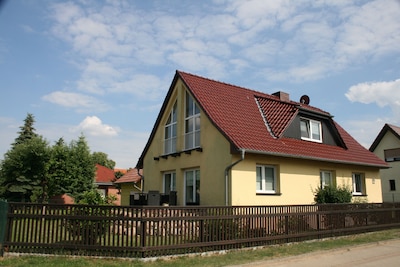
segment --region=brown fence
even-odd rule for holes
[[[314,239],[400,227],[400,203],[392,204],[346,204],[324,205],[262,206],[208,207],[193,207],[103,206],[14,203],[9,203],[4,247],[7,252],[79,255],[91,255],[121,257],[150,257],[166,255],[181,254],[259,246]]]

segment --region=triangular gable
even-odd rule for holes
[[[395,126],[390,124],[385,124],[373,142],[370,148],[368,149],[372,152],[374,152],[374,151],[388,131],[389,131],[400,140],[400,127]]]

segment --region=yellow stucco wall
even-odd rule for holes
[[[139,193],[140,191],[131,183],[121,183],[121,192],[120,197],[121,201],[121,206],[129,206],[130,202],[130,196],[131,192]]]
[[[320,170],[331,171],[335,174],[334,180],[337,185],[344,185],[352,187],[352,173],[356,172],[365,173],[365,178],[366,196],[354,196],[352,201],[365,201],[377,203],[382,201],[380,191],[381,185],[379,177],[379,170],[376,168],[364,167],[340,164],[327,163],[315,161],[267,156],[268,155],[251,155],[247,154],[244,160],[235,166],[232,171],[232,205],[277,205],[300,204],[310,204],[314,203],[314,192],[320,183]],[[256,194],[256,174],[255,172],[257,164],[266,165],[276,165],[278,172],[279,194],[274,195]]]
[[[381,170],[382,188],[382,197],[384,202],[400,202],[400,161],[394,162],[388,162],[390,168]],[[381,141],[375,149],[374,153],[383,160],[385,160],[384,154],[384,150],[396,148],[400,148],[400,140],[389,131],[387,131],[385,135],[381,140]],[[395,180],[396,187],[396,191],[390,191],[390,187],[389,180]]]
[[[200,169],[200,205],[224,205],[225,201],[225,188],[224,173],[224,168],[231,163],[230,144],[212,124],[201,110],[200,116],[200,145],[203,150],[202,152],[194,150],[189,154],[182,152],[178,157],[169,156],[165,159],[161,157],[163,151],[164,125],[176,100],[178,100],[177,112],[178,116],[177,122],[177,151],[184,151],[184,128],[185,88],[181,81],[176,84],[175,90],[171,97],[171,100],[161,121],[160,126],[156,131],[153,141],[144,159],[143,167],[144,171],[144,191],[157,190],[163,193],[163,173],[168,172],[176,172],[176,177],[177,199],[178,205],[184,205],[184,176],[186,170],[196,169]],[[159,160],[154,160],[155,156]]]
[[[311,204],[315,201],[313,192],[318,186],[320,182],[320,170],[335,171],[337,185],[347,185],[352,186],[352,172],[361,172],[365,174],[367,197],[355,197],[356,201],[362,199],[371,202],[382,202],[381,187],[378,168],[358,167],[349,165],[328,163],[287,158],[274,157],[263,155],[245,154],[245,159],[233,167],[229,177],[229,186],[225,187],[225,168],[241,158],[241,154],[231,154],[230,144],[226,139],[208,119],[201,110],[201,135],[200,140],[202,152],[193,150],[189,155],[183,152],[178,156],[163,158],[164,125],[176,100],[178,100],[177,111],[178,116],[177,123],[177,151],[183,151],[184,145],[184,130],[185,86],[179,79],[176,84],[153,140],[143,160],[144,178],[144,192],[151,190],[157,190],[163,193],[163,172],[176,172],[177,205],[185,205],[184,186],[184,175],[186,170],[200,169],[200,205],[226,205],[226,188],[228,188],[228,205],[274,205],[297,204]],[[256,195],[256,164],[276,165],[279,171],[280,195]],[[124,196],[121,203],[125,203]]]

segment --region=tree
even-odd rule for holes
[[[108,159],[108,155],[106,153],[100,152],[93,152],[92,156],[93,156],[94,163],[96,164],[96,163],[101,165],[110,169],[114,169],[114,168],[116,164],[114,160]]]
[[[71,193],[73,192],[68,192],[68,188],[71,183],[72,174],[70,176],[69,159],[70,149],[65,143],[63,138],[60,138],[50,150],[50,158],[48,170],[48,194],[50,198],[54,196],[61,195],[67,193]]]
[[[91,154],[85,138],[82,134],[77,141],[72,141],[70,145],[70,150],[69,154],[68,167],[70,171],[68,180],[71,181],[67,188],[67,192],[70,192],[77,202],[82,198],[82,194],[87,191],[91,191],[94,187],[94,183],[95,175],[96,168]]]
[[[15,140],[13,144],[13,146],[18,145],[16,144],[21,144],[30,139],[38,136],[35,131],[34,125],[35,121],[34,116],[31,114],[29,112],[24,120],[24,125],[20,127],[20,131],[18,133],[19,135]]]
[[[13,146],[11,150],[7,151],[1,164],[0,173],[0,196],[10,201],[44,201],[47,197],[47,164],[50,157],[49,147],[46,141],[41,136],[33,136],[20,143],[16,142]]]

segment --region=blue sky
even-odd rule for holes
[[[134,167],[148,138],[176,70],[180,70],[271,94],[277,91],[288,92],[292,100],[298,101],[303,94],[310,96],[310,104],[330,112],[336,121],[368,149],[385,122],[400,126],[400,2],[395,0],[357,1],[267,1],[263,0],[235,1],[218,0],[208,1],[157,0],[151,1],[90,1],[11,0],[0,5],[0,160],[10,147],[27,113],[32,113],[36,119],[36,130],[52,144],[62,136],[68,143],[84,134],[92,151],[106,152],[119,168]]]

